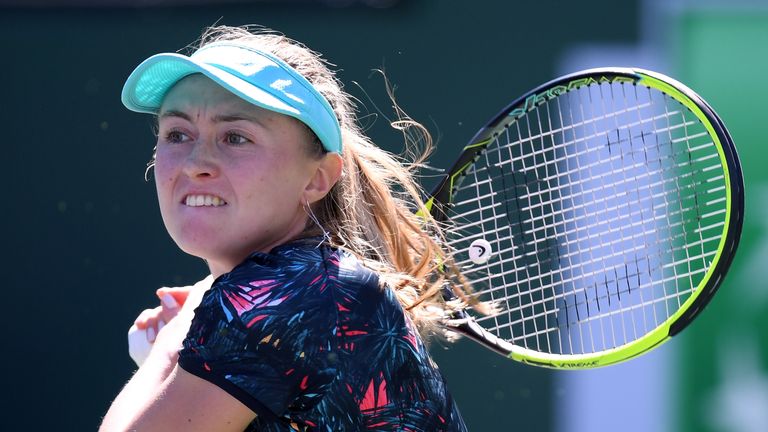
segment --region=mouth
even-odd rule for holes
[[[199,194],[194,195],[188,195],[183,199],[183,204],[190,207],[218,207],[222,206],[227,205],[227,202],[223,199],[215,195]]]

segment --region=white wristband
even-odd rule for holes
[[[130,327],[128,334],[128,350],[130,356],[139,367],[144,363],[152,348],[153,344],[148,341],[146,330],[140,330],[135,324]]]

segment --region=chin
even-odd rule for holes
[[[187,254],[201,259],[205,261],[212,272],[224,273],[230,271],[244,260],[250,252],[242,254],[232,251],[230,247],[226,247],[220,242],[202,242],[196,239],[198,241],[178,241],[176,242],[180,249]]]
[[[221,254],[217,242],[212,241],[205,236],[197,236],[193,238],[184,235],[178,236],[172,236],[172,237],[177,246],[184,252],[188,254],[208,261]]]
[[[198,248],[189,246],[183,246],[179,245],[180,250],[187,254],[201,259],[207,262],[211,260],[212,254],[208,251],[203,250],[202,248]]]

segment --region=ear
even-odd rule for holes
[[[322,199],[329,192],[339,179],[342,173],[342,167],[343,163],[341,155],[331,152],[324,155],[317,166],[314,174],[305,188],[303,197],[307,203],[311,204]]]

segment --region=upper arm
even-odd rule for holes
[[[157,396],[148,402],[147,406],[127,429],[142,431],[165,431],[174,430],[197,431],[243,431],[255,417],[255,413],[235,398],[217,386],[190,373],[177,366],[164,382]]]

